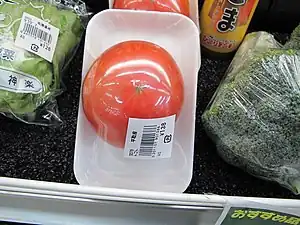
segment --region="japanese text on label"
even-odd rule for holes
[[[10,4],[18,4],[18,3],[11,0],[0,0],[0,5],[5,4],[3,3]]]
[[[202,40],[204,44],[212,46],[218,48],[226,49],[230,49],[234,47],[236,43],[234,40],[225,40],[217,39],[216,37],[209,35],[204,34]]]
[[[225,7],[222,15],[221,20],[218,21],[217,26],[217,30],[222,33],[223,33],[235,30],[238,17],[239,13],[239,6],[241,6],[245,5],[246,1],[247,0],[228,0],[228,2],[233,6],[231,7]]]
[[[10,61],[14,61],[16,56],[16,52],[13,50],[2,47],[0,47],[0,58],[1,60]]]
[[[270,220],[276,222],[287,224],[295,225],[299,225],[300,223],[300,217],[289,216],[281,214],[276,212],[268,211],[264,211],[252,209],[246,210],[237,209],[233,211],[231,215],[231,218],[236,219],[242,219],[246,218],[252,220],[257,219],[255,218],[262,220]]]
[[[230,208],[228,212],[227,211],[227,215],[221,223],[221,225],[240,225],[238,224],[245,225],[264,225],[262,224],[271,225],[281,224],[292,225],[300,225],[300,217],[276,211],[251,208]]]
[[[175,115],[169,117],[154,119],[136,119],[130,118],[128,125],[126,140],[124,152],[124,157],[129,157],[149,159],[162,158],[167,158],[171,157],[172,146],[173,146],[174,133]]]
[[[30,75],[24,74],[17,72],[12,71],[2,68],[0,68],[0,89],[18,93],[30,93],[37,94],[41,92],[42,90],[42,85],[40,81],[34,77]]]
[[[50,62],[52,62],[53,55],[55,50],[58,38],[59,33],[59,29],[46,22],[27,13],[23,13],[21,22],[16,39],[15,44],[18,46],[38,55],[43,58]]]

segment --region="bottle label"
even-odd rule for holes
[[[217,29],[221,32],[234,31],[237,26],[241,26],[246,25],[257,0],[218,0],[220,1],[215,1],[210,9],[209,16],[211,19],[216,21]]]
[[[233,51],[238,47],[242,40],[245,34],[253,14],[259,0],[207,0],[204,5],[201,14],[201,23],[202,31],[201,40],[203,45],[214,51],[221,52],[229,52]]]

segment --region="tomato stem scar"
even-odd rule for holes
[[[143,90],[143,87],[141,86],[136,86],[136,92],[139,94],[141,94]]]

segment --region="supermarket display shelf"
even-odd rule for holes
[[[0,220],[39,224],[98,224],[107,223],[115,225],[122,224],[170,224],[178,225],[191,224],[214,224],[220,215],[224,207],[229,203],[242,204],[246,201],[262,203],[299,210],[300,206],[299,198],[287,190],[276,184],[255,178],[248,174],[227,164],[217,155],[214,145],[205,134],[201,121],[201,115],[223,76],[231,60],[213,60],[203,57],[202,66],[199,73],[194,164],[193,179],[185,194],[162,193],[90,187],[77,185],[73,170],[74,150],[82,64],[83,46],[82,42],[80,49],[66,74],[64,81],[66,92],[58,99],[61,114],[64,119],[64,123],[59,129],[43,127],[29,126],[0,116],[0,177]],[[287,35],[279,35],[282,40],[286,39]]]
[[[0,122],[1,126],[0,133],[0,176],[5,177],[73,184],[77,184],[73,171],[73,166],[77,116],[78,108],[81,72],[83,49],[82,44],[64,79],[67,91],[58,99],[61,114],[64,119],[64,124],[58,129],[36,126],[31,126],[0,116]],[[196,126],[195,146],[193,179],[186,193],[197,194],[210,193],[219,195],[294,199],[299,199],[299,197],[276,184],[255,178],[248,174],[225,163],[218,155],[213,144],[206,135],[201,123],[201,115],[219,83],[231,60],[213,60],[203,57],[202,64],[199,75]],[[282,35],[282,39],[286,38],[286,35]]]
[[[0,220],[36,224],[111,224],[115,225],[124,224],[170,224],[181,225],[188,224],[207,225],[214,224],[221,214],[224,207],[228,204],[243,205],[247,202],[254,202],[261,203],[288,208],[295,211],[299,208],[299,202],[295,200],[232,197],[230,196],[178,194],[136,191],[105,188],[96,188],[67,184],[62,184],[5,178],[0,178]]]

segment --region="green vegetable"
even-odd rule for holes
[[[297,26],[293,32],[292,32],[290,40],[285,44],[284,48],[299,49],[300,51],[300,26],[298,26],[298,28]]]
[[[233,165],[240,167],[261,178],[278,182],[300,195],[300,51],[291,47],[300,46],[300,26],[295,29],[290,40],[284,48],[279,47],[272,35],[264,32],[251,33],[245,40],[229,68],[228,73],[215,94],[207,109],[202,116],[203,123],[207,132],[215,142],[219,153],[224,160]]]
[[[3,79],[5,78],[1,69],[8,69],[12,71],[19,72],[33,76],[41,82],[43,90],[39,93],[17,93],[12,90],[8,90],[0,87],[0,112],[17,118],[23,120],[33,120],[25,122],[34,122],[40,118],[35,118],[35,113],[38,109],[43,107],[45,103],[53,101],[57,95],[61,93],[60,83],[61,79],[61,74],[67,63],[73,55],[81,39],[84,28],[79,15],[69,9],[62,9],[43,1],[33,0],[1,0],[0,9],[0,48],[3,48],[15,51],[16,55],[15,59],[11,61],[0,59],[0,80],[2,75]],[[20,24],[23,12],[44,20],[59,29],[59,35],[52,62],[52,64],[41,57],[24,49],[16,47],[14,43]]]

